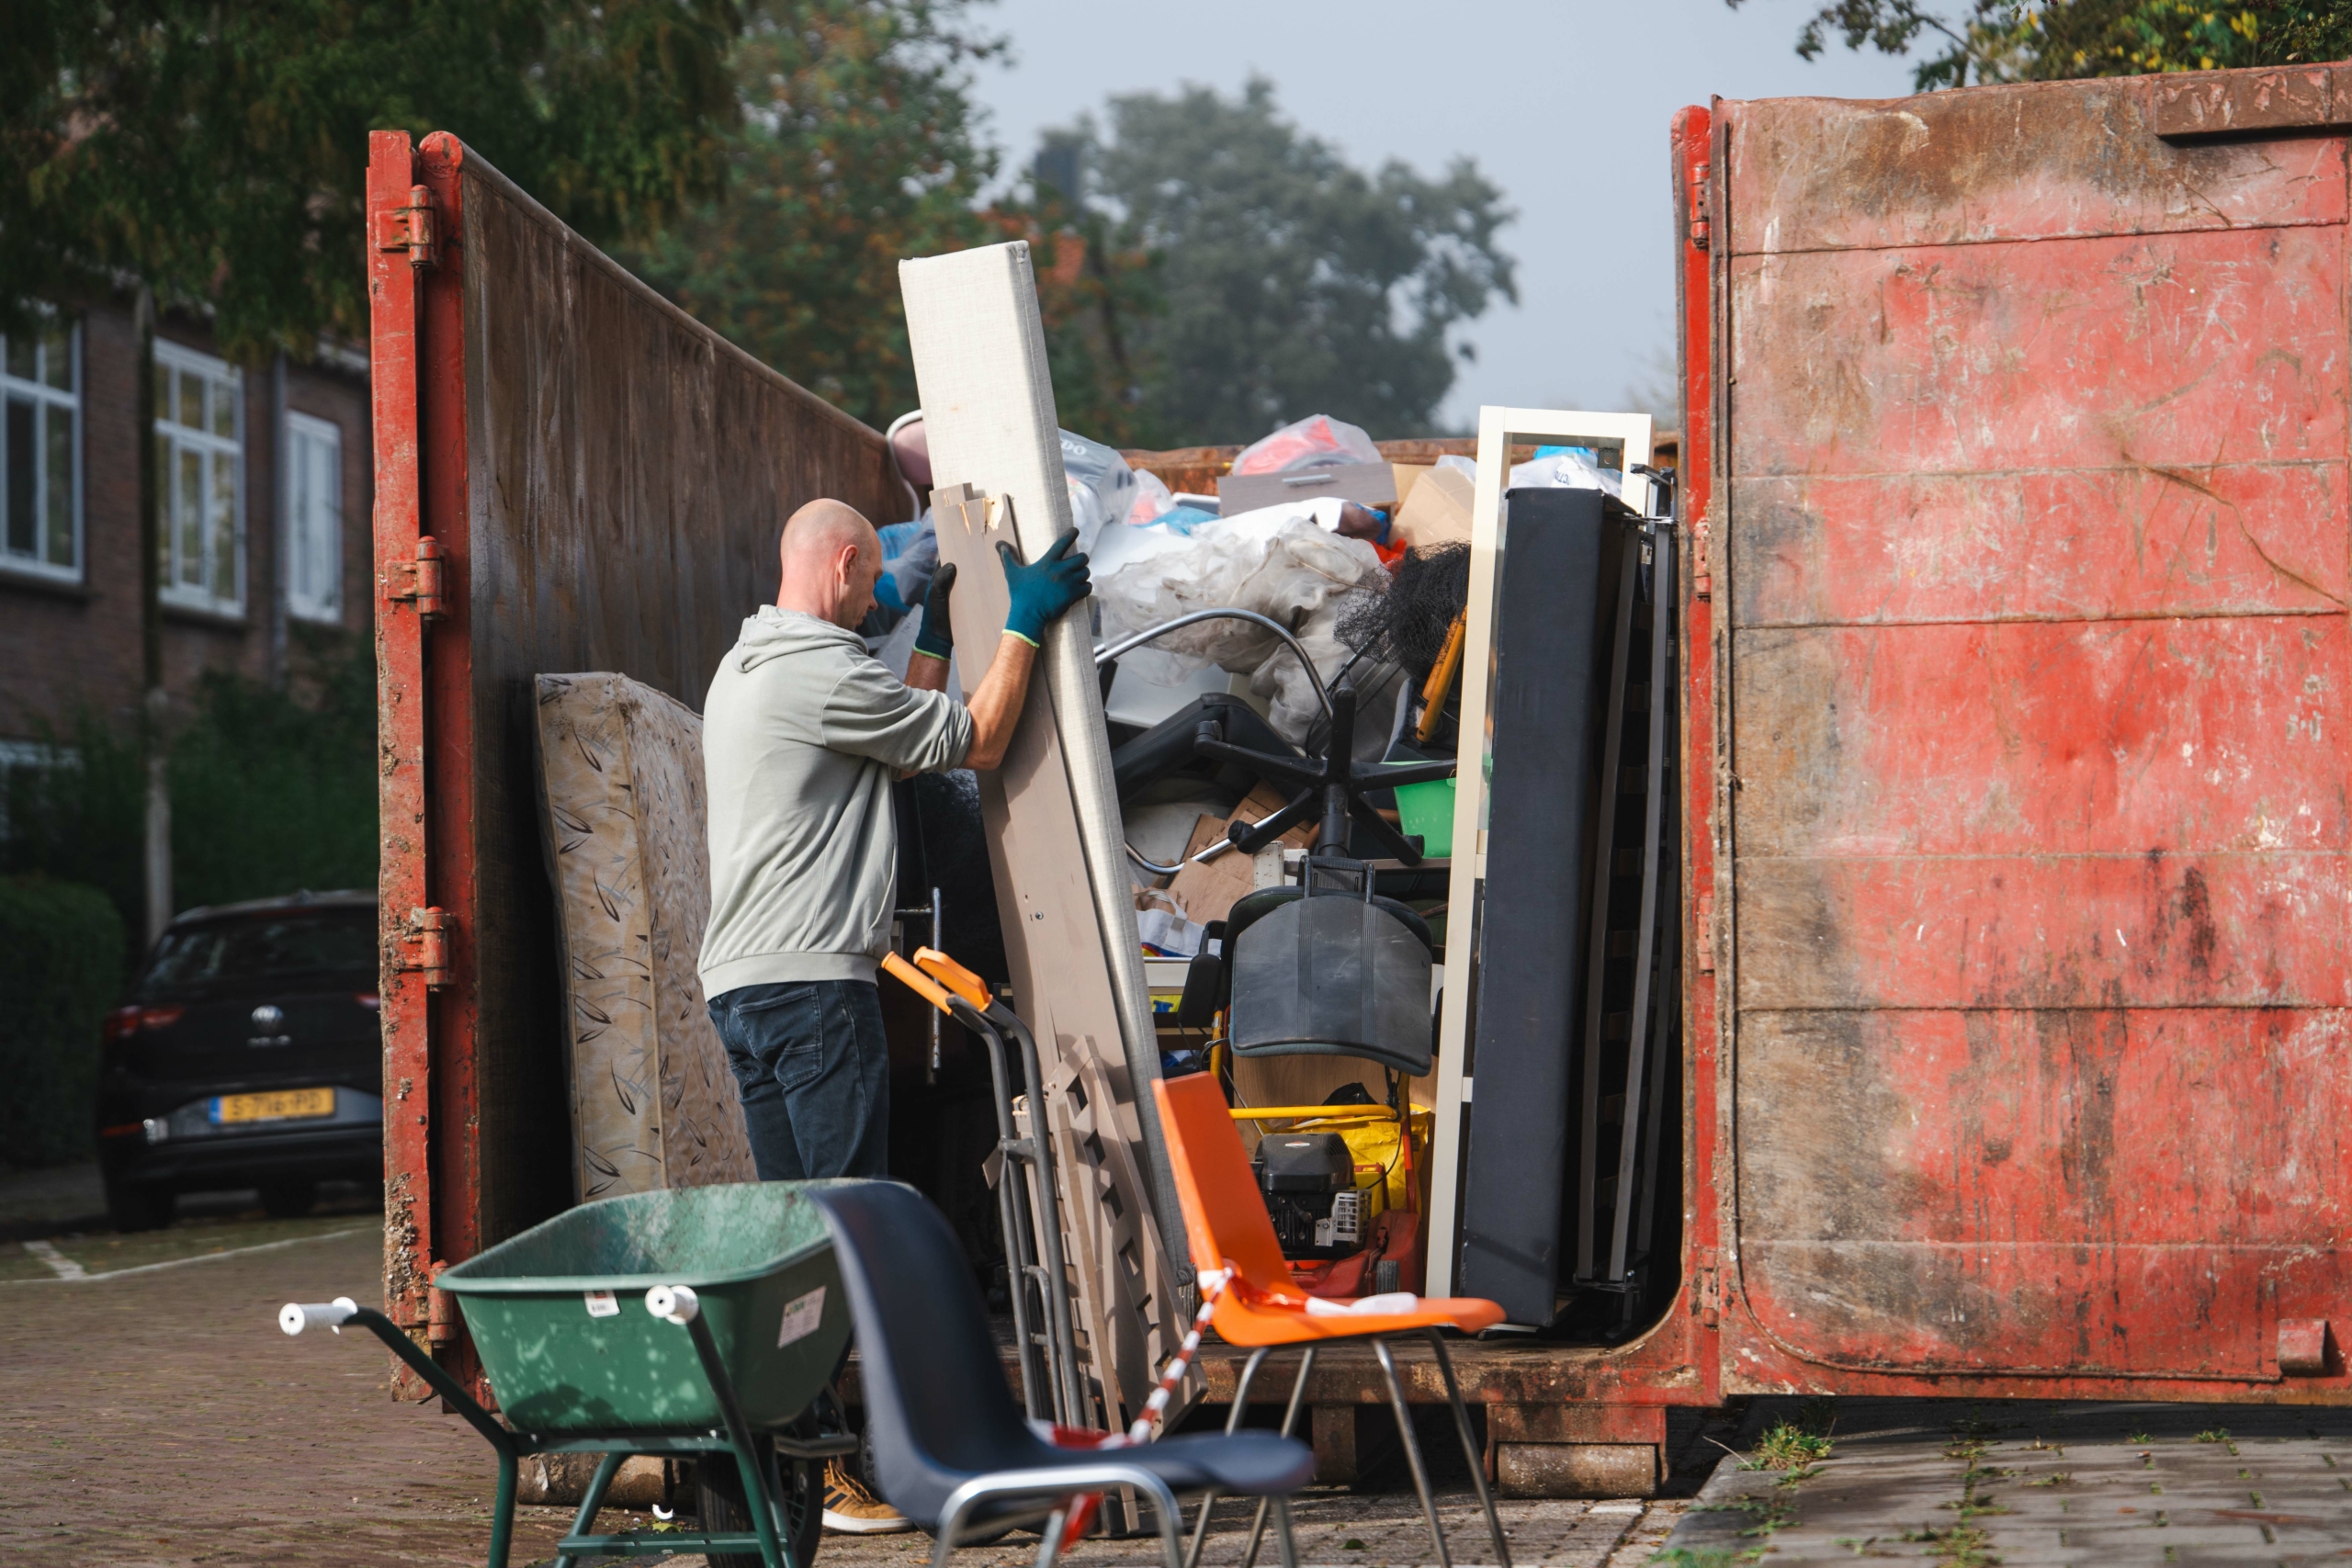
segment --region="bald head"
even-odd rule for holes
[[[781,581],[777,603],[780,608],[799,611],[852,629],[863,622],[874,604],[873,590],[882,567],[881,549],[874,526],[857,510],[837,500],[820,499],[803,505],[787,519],[780,538]]]

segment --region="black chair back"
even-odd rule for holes
[[[808,1195],[826,1215],[855,1325],[860,1382],[877,1472],[873,1478],[887,1500],[919,1523],[936,1524],[948,1495],[972,1474],[1020,1465],[1052,1452],[1030,1428],[1014,1403],[969,1265],[943,1214],[915,1190],[891,1181],[828,1186]]]

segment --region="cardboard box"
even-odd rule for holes
[[[1217,483],[1221,513],[1227,516],[1283,502],[1331,496],[1373,507],[1387,508],[1397,503],[1396,476],[1389,463],[1376,462],[1319,465],[1274,474],[1222,477]]]
[[[1470,541],[1476,482],[1459,468],[1434,466],[1419,479],[1396,514],[1393,537],[1415,548],[1443,543]]]
[[[1390,464],[1395,482],[1397,502],[1400,506],[1409,500],[1411,491],[1419,479],[1432,471],[1433,465]]]
[[[1198,820],[1185,850],[1184,865],[1170,882],[1167,891],[1192,921],[1204,925],[1226,919],[1234,902],[1259,886],[1256,858],[1229,849],[1206,862],[1195,863],[1191,858],[1224,837],[1228,819],[1204,814]],[[1252,822],[1262,820],[1285,806],[1287,798],[1261,782],[1232,814]],[[1295,826],[1260,853],[1278,854],[1283,848],[1309,849],[1319,831],[1319,820]]]

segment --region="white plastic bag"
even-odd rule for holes
[[[1250,681],[1250,694],[1267,703],[1268,723],[1286,739],[1303,748],[1312,727],[1322,717],[1322,707],[1298,658],[1286,648],[1278,648],[1259,665]],[[1358,694],[1352,761],[1376,761],[1387,752],[1403,678],[1394,665],[1368,658],[1357,660],[1349,671],[1349,682]],[[1293,629],[1327,688],[1355,652],[1337,636],[1345,596],[1334,596],[1318,607]]]
[[[1225,607],[1251,610],[1294,627],[1333,597],[1375,580],[1384,569],[1371,545],[1337,535],[1317,524],[1315,502],[1294,502],[1202,523],[1180,543],[1160,537],[1156,550],[1094,577],[1105,640],[1115,640],[1204,608]],[[1274,635],[1248,622],[1221,618],[1184,628],[1122,657],[1122,667],[1159,684],[1174,684],[1214,663],[1238,674],[1253,672],[1281,643]]]
[[[1174,510],[1177,504],[1172,492],[1158,475],[1147,469],[1131,473],[1136,485],[1135,499],[1124,520],[1130,525],[1148,525],[1168,512]]]
[[[1230,472],[1237,476],[1278,473],[1306,466],[1334,463],[1377,463],[1385,459],[1364,429],[1317,413],[1284,426],[1246,447],[1234,460]]]
[[[1510,468],[1508,488],[1573,488],[1599,490],[1622,500],[1622,475],[1616,471],[1600,469],[1574,449],[1564,449]]]
[[[1126,522],[1136,502],[1137,478],[1116,450],[1063,429],[1058,432],[1074,525],[1081,551],[1091,552],[1102,527],[1113,521]]]

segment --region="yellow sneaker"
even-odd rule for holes
[[[888,1533],[911,1529],[913,1523],[869,1490],[858,1476],[852,1461],[840,1456],[830,1461],[825,1471],[822,1522],[825,1529],[843,1533]]]

